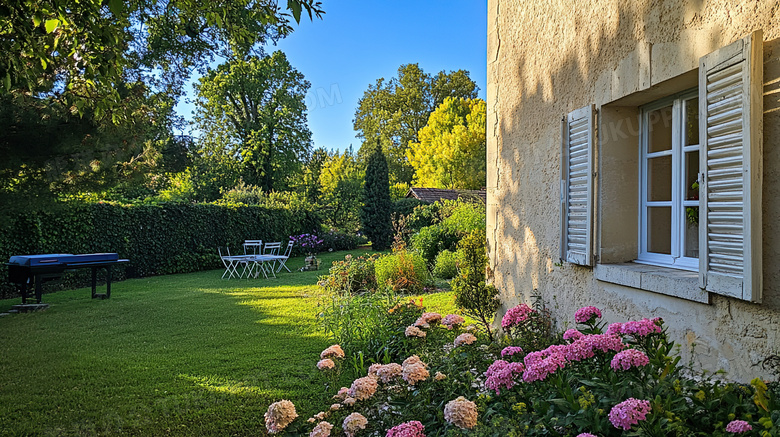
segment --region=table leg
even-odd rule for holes
[[[109,265],[110,266],[106,266],[106,298],[110,298],[111,290],[111,281],[112,277],[111,272],[111,266]]]
[[[97,267],[92,267],[91,270],[91,281],[92,297],[93,299],[97,297],[96,288],[96,279],[97,279],[96,275],[97,271]]]
[[[40,304],[42,301],[42,280],[40,276],[41,275],[35,275],[35,290],[37,303]]]

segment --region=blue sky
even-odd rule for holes
[[[309,128],[313,134],[314,147],[342,150],[352,144],[357,151],[361,141],[355,138],[352,122],[357,103],[365,90],[379,78],[389,79],[396,76],[399,65],[417,62],[426,73],[434,74],[442,70],[466,69],[480,88],[479,96],[485,99],[486,77],[486,48],[487,2],[474,0],[394,0],[321,0],[326,13],[321,20],[309,21],[306,16],[296,28],[295,32],[276,46],[266,47],[269,53],[278,49],[284,51],[293,66],[303,74],[312,86],[307,98]],[[179,113],[189,119],[192,107],[184,103],[179,106]]]

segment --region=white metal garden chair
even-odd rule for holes
[[[245,256],[231,256],[230,253],[229,248],[225,247],[223,252],[223,247],[218,247],[218,252],[225,268],[225,271],[222,276],[223,280],[227,274],[227,279],[234,278],[232,277],[241,278],[245,274],[246,274],[249,267],[249,264]],[[243,264],[243,269],[240,274],[238,270]]]
[[[262,254],[264,258],[271,263],[271,272],[275,278],[276,265],[277,261],[281,260],[282,256],[278,255],[281,248],[281,242],[266,242]]]
[[[286,263],[289,258],[291,254],[292,249],[294,245],[294,240],[289,240],[288,244],[284,254],[279,258],[279,265],[276,271],[277,272],[281,271],[282,268],[286,269],[289,272],[291,272],[286,265]]]

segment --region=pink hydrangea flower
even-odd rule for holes
[[[396,426],[389,429],[386,434],[386,437],[425,437],[424,431],[424,427],[422,423],[418,421],[409,421]]]
[[[611,361],[611,368],[614,370],[628,370],[633,367],[641,367],[649,364],[649,357],[643,352],[636,349],[626,349],[616,354]]]
[[[620,428],[624,430],[628,430],[633,426],[646,419],[646,417],[651,411],[651,405],[649,401],[630,398],[612,407],[608,418],[615,428]]]
[[[509,309],[505,314],[502,319],[502,328],[507,329],[518,325],[524,322],[528,319],[530,314],[535,312],[537,312],[524,303]]]
[[[578,323],[586,323],[590,321],[595,318],[601,318],[602,314],[600,310],[594,306],[587,306],[579,309],[575,312],[575,321]]]
[[[525,366],[521,363],[513,362],[512,363],[501,360],[496,360],[487,370],[485,373],[486,379],[485,384],[486,388],[494,390],[499,394],[501,388],[511,389],[515,384],[514,377],[517,375],[522,375]]]
[[[581,433],[576,436],[577,437],[597,437],[596,435],[589,433]]]
[[[754,428],[747,422],[743,420],[734,420],[729,422],[726,427],[726,431],[732,433],[741,433],[750,431]]]
[[[522,351],[524,350],[520,347],[508,346],[501,351],[501,355],[502,357],[507,356],[512,356],[516,354],[524,352]]]
[[[631,321],[623,323],[616,323],[610,324],[607,330],[607,334],[618,335],[630,335],[638,337],[643,337],[655,333],[661,333],[662,331],[661,327],[662,319],[658,318],[650,319],[644,318],[639,321]]]
[[[564,340],[576,340],[580,338],[584,335],[583,333],[576,329],[569,329],[564,332],[563,337]]]
[[[566,358],[561,353],[555,352],[540,360],[536,361],[529,365],[527,363],[523,375],[523,380],[526,382],[532,382],[545,379],[551,374],[560,369],[564,368],[566,364]]]
[[[477,339],[473,334],[467,333],[463,333],[456,337],[454,341],[454,345],[456,346],[469,345],[475,342]]]

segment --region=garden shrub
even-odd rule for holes
[[[348,254],[343,261],[334,261],[332,266],[329,270],[328,275],[320,276],[318,284],[331,294],[339,294],[348,295],[375,291],[377,287],[377,281],[375,273],[375,264],[380,254],[366,255],[364,256],[354,257]]]
[[[452,251],[456,249],[459,238],[455,233],[448,231],[439,225],[433,225],[421,229],[415,234],[411,236],[411,248],[420,254],[425,260],[427,264],[432,266],[438,253],[444,250],[450,250]]]
[[[453,279],[457,274],[457,258],[458,254],[449,250],[443,250],[436,256],[434,269],[432,273],[434,277],[445,279]]]
[[[524,304],[509,310],[502,321],[509,335],[507,347],[501,348],[479,332],[465,332],[462,326],[445,325],[444,321],[452,316],[436,319],[426,312],[406,328],[408,352],[389,363],[374,365],[341,390],[332,390],[338,406],[325,408],[312,419],[300,416],[289,429],[304,433],[316,426],[333,428],[336,436],[360,417],[361,435],[459,436],[464,435],[548,436],[579,437],[602,436],[693,436],[722,437],[736,435],[769,437],[780,435],[780,384],[756,378],[748,384],[726,382],[703,375],[680,363],[680,357],[675,355],[676,345],[668,340],[663,320],[656,318],[606,325],[601,322],[601,311],[594,307],[583,307],[575,313],[576,328],[567,330],[557,342],[540,350],[519,348],[520,337],[536,329],[522,326],[537,321],[551,327],[546,315]],[[430,347],[431,338],[453,339],[447,347]],[[382,323],[379,310],[372,323]],[[312,365],[320,358],[312,354]]]
[[[475,202],[457,202],[447,217],[443,219],[441,225],[448,232],[456,235],[463,236],[475,230],[484,230],[486,227],[486,210],[484,204]]]
[[[451,282],[452,289],[456,294],[455,304],[466,314],[478,320],[488,333],[492,335],[491,325],[499,305],[498,296],[498,290],[491,284],[486,284],[485,272],[488,260],[486,255],[485,240],[485,232],[477,230],[465,237],[459,244],[459,249],[461,253],[459,273]]]
[[[397,292],[402,292],[410,294],[417,294],[429,291],[433,287],[433,283],[425,261],[419,254],[415,252],[402,250],[382,257],[377,260],[375,266],[377,284],[381,285],[387,285]]]

